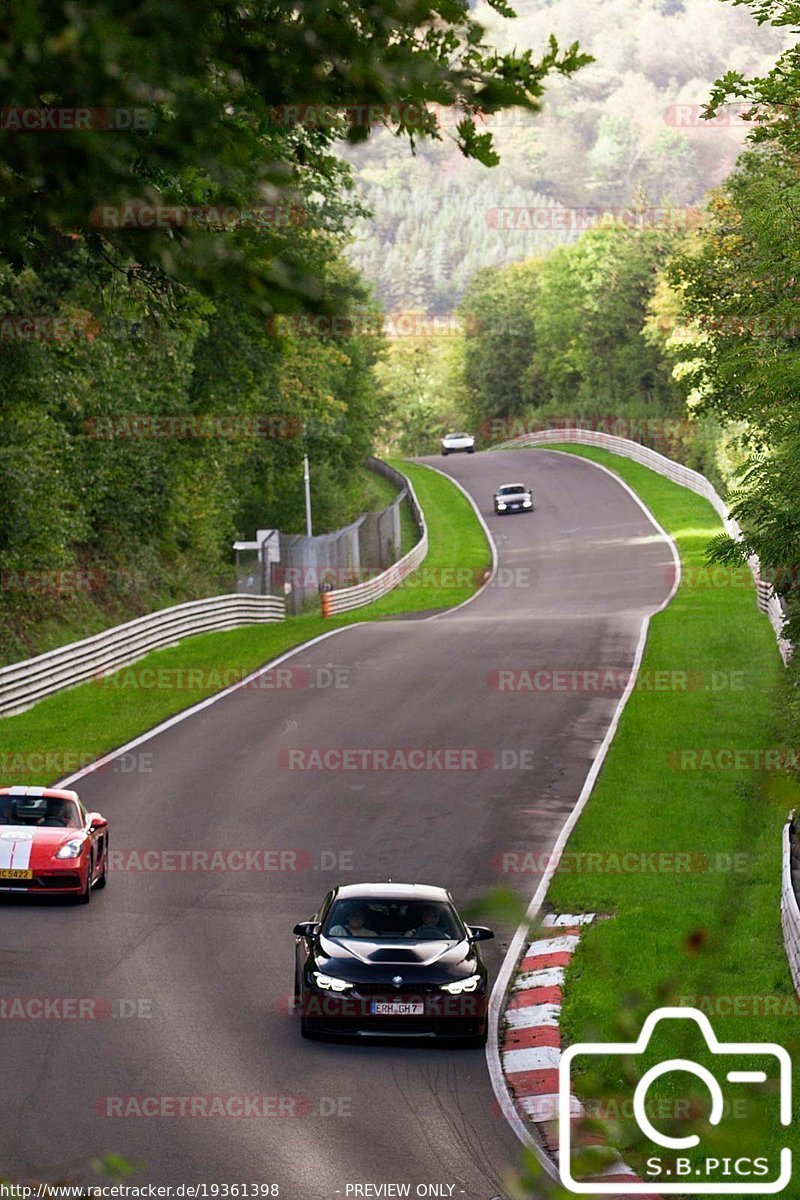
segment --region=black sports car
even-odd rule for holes
[[[358,1037],[440,1037],[468,1039],[478,1045],[486,1042],[488,995],[488,976],[476,943],[494,936],[488,928],[464,925],[448,892],[444,888],[414,884],[377,883],[341,886],[328,893],[313,920],[296,925],[295,1010],[299,1012],[302,1035],[354,1035]]]

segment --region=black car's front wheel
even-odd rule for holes
[[[312,1036],[303,1010],[305,1005],[301,984],[297,972],[295,972],[294,993],[294,1005],[293,1010],[296,1016],[299,1014],[300,1032],[302,1038],[309,1038]]]
[[[313,1036],[307,1024],[305,1017],[301,1013],[300,1024],[300,1033],[302,1038],[307,1039],[311,1039]]]

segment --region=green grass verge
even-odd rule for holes
[[[427,609],[446,608],[461,602],[475,591],[491,558],[486,538],[467,500],[449,481],[419,465],[395,462],[411,478],[428,523],[430,549],[422,571],[376,603],[328,621],[316,614],[304,614],[279,623],[247,626],[227,632],[195,635],[174,647],[159,650],[108,677],[82,684],[44,699],[28,711],[0,720],[0,785],[50,783],[210,695],[290,649],[332,628]],[[457,572],[461,583],[451,583]]]
[[[708,1015],[721,1041],[773,1042],[789,1047],[795,1042],[798,1012],[782,942],[780,919],[781,829],[797,790],[788,778],[754,769],[689,769],[692,751],[731,749],[757,752],[776,746],[777,712],[785,686],[783,669],[768,619],[757,611],[753,587],[745,586],[746,571],[709,573],[704,550],[722,525],[708,502],[630,460],[596,449],[566,445],[555,447],[609,466],[634,489],[677,544],[683,565],[684,581],[667,609],[652,619],[642,667],[642,685],[632,692],[593,794],[568,843],[563,867],[553,879],[548,899],[558,911],[611,914],[586,933],[568,971],[563,1019],[565,1042],[631,1040],[647,1014],[665,1003],[695,1004]],[[734,1120],[731,1141],[716,1144],[773,1153],[784,1138],[774,1118],[764,1126],[765,1101],[744,1121]],[[621,1084],[618,1072],[583,1079],[584,1094],[609,1095]],[[658,673],[689,672],[689,690],[648,690]],[[672,1074],[655,1084],[656,1095],[677,1098],[688,1077]],[[630,853],[641,867],[627,874],[611,861],[587,856]],[[648,854],[688,854],[689,870],[676,870],[666,857],[648,865]],[[796,1125],[786,1144],[800,1145]]]
[[[491,563],[491,552],[485,535],[468,500],[454,485],[427,467],[392,459],[390,463],[409,477],[426,518],[429,535],[429,550],[423,566],[380,601],[360,612],[374,616],[391,615],[452,607],[469,598],[480,584]]]

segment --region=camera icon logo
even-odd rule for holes
[[[673,1072],[687,1072],[704,1082],[712,1099],[707,1121],[715,1127],[721,1123],[726,1107],[720,1078],[733,1085],[760,1085],[777,1078],[780,1126],[791,1124],[791,1058],[785,1048],[773,1043],[720,1043],[705,1013],[689,1007],[667,1007],[656,1010],[646,1020],[636,1043],[582,1043],[571,1046],[562,1054],[559,1066],[559,1158],[562,1184],[572,1193],[586,1195],[759,1195],[780,1193],[792,1181],[792,1151],[784,1146],[773,1162],[764,1157],[725,1158],[694,1156],[681,1156],[680,1152],[697,1151],[701,1139],[691,1132],[682,1137],[665,1135],[654,1126],[646,1109],[647,1091],[658,1078]],[[663,1159],[658,1156],[647,1159],[647,1178],[629,1182],[594,1180],[572,1177],[574,1118],[571,1079],[573,1062],[578,1058],[644,1055],[647,1050],[657,1023],[672,1020],[692,1021],[697,1025],[711,1054],[719,1058],[719,1074],[686,1058],[672,1058],[652,1066],[641,1076],[633,1096],[632,1112],[639,1129],[649,1142],[669,1153]],[[752,1067],[753,1058],[763,1060],[758,1071]],[[747,1057],[747,1070],[739,1061]]]

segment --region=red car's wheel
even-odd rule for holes
[[[86,883],[84,890],[76,897],[76,903],[85,905],[90,903],[92,891],[92,882],[93,864],[91,858],[87,872]]]
[[[99,890],[105,888],[107,883],[108,863],[108,840],[106,840],[103,857],[103,867],[102,872],[95,884],[95,888]]]

